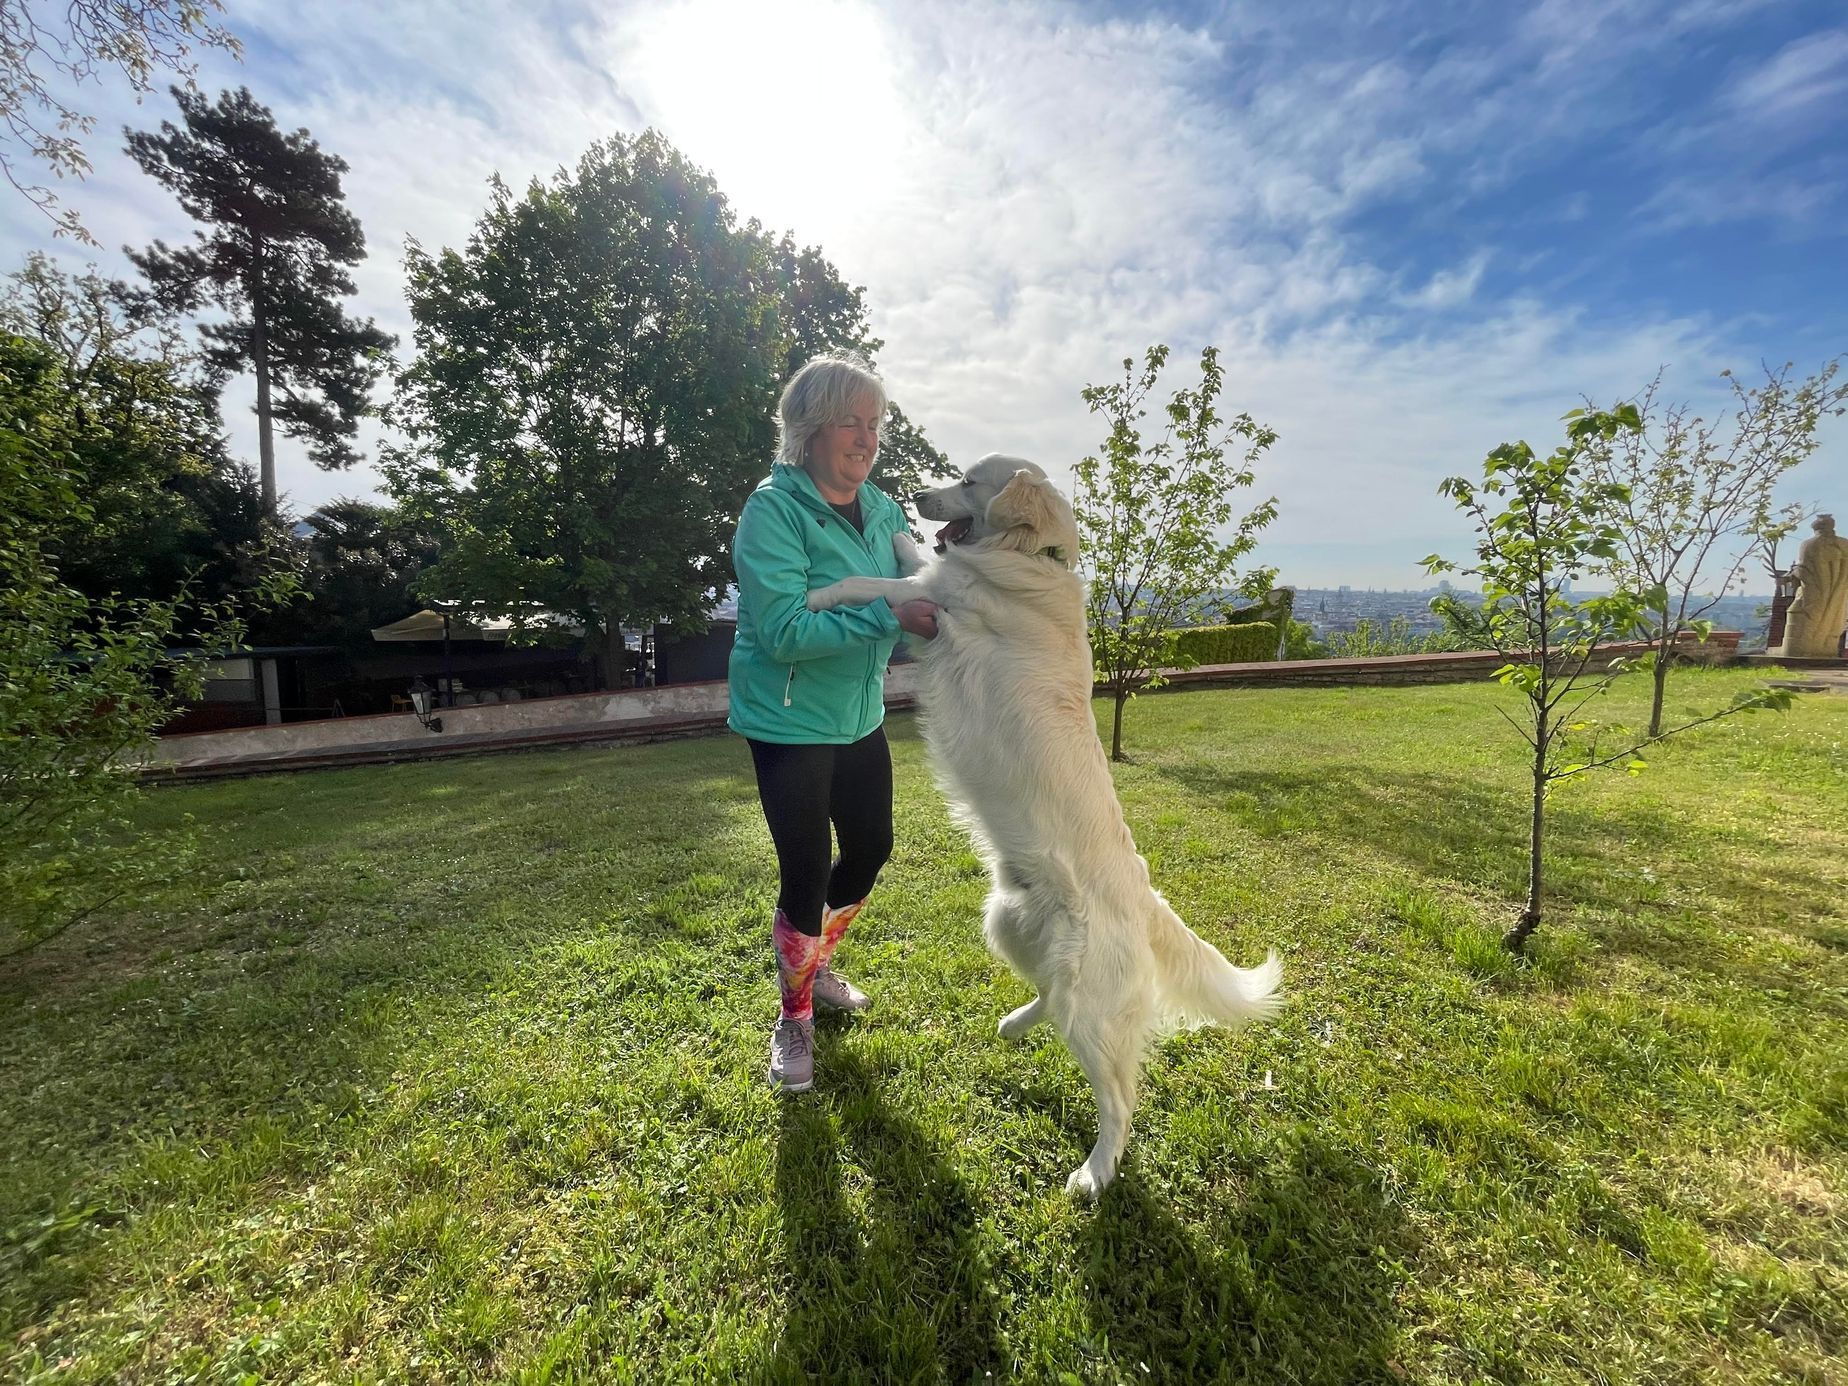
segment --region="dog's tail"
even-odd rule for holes
[[[1274,950],[1255,968],[1234,967],[1217,948],[1194,934],[1166,903],[1158,899],[1149,938],[1156,962],[1158,986],[1169,1023],[1181,1027],[1214,1024],[1233,1026],[1274,1014],[1284,1004],[1278,993],[1282,971],[1281,962]]]

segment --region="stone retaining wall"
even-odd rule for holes
[[[723,726],[728,704],[726,682],[720,680],[441,709],[442,733],[427,731],[412,713],[383,714],[175,735],[159,739],[152,765],[185,766],[227,759],[278,758],[427,740],[434,747],[447,739],[499,736],[526,739],[545,733],[640,730],[654,723],[710,720],[715,728]],[[900,664],[887,671],[887,706],[909,706],[916,670]]]
[[[725,681],[695,683],[442,709],[443,732],[429,732],[408,712],[174,735],[160,739],[146,768],[156,776],[208,772],[214,767],[261,769],[399,759],[541,745],[549,741],[638,740],[722,730],[728,702]],[[1252,686],[1399,685],[1474,681],[1489,678],[1504,660],[1492,651],[1199,666],[1169,673],[1167,689]],[[894,665],[887,672],[885,701],[890,710],[913,706],[919,670],[913,665]],[[1689,644],[1685,657],[1711,663],[1729,663],[1738,645],[1738,632],[1716,632],[1704,646]],[[1601,648],[1591,667],[1604,668],[1616,657],[1640,655],[1647,647],[1629,644]]]

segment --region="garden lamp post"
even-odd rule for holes
[[[442,732],[442,718],[431,716],[435,703],[435,691],[418,676],[408,690],[413,709],[421,725],[434,732]]]

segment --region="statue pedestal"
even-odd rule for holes
[[[1806,647],[1792,648],[1788,639],[1775,646],[1767,646],[1767,655],[1793,663],[1808,660],[1840,661],[1848,658],[1843,652],[1841,636],[1837,636],[1833,642],[1827,640],[1805,642]]]

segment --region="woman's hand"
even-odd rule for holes
[[[927,600],[917,599],[893,605],[889,602],[902,631],[925,640],[934,639],[938,633],[938,605]]]

